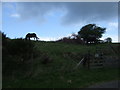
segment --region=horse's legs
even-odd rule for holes
[[[36,36],[36,40],[37,42],[37,38]]]

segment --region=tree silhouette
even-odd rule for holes
[[[98,38],[101,38],[103,33],[105,33],[106,28],[102,28],[95,25],[97,24],[90,24],[83,26],[78,33],[78,36],[82,38],[83,38],[86,43],[90,42],[91,43],[98,43],[96,42],[100,39]]]

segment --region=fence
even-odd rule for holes
[[[104,66],[104,61],[105,63],[103,56],[103,51],[102,53],[101,49],[97,48],[95,53],[93,54],[95,55],[91,55],[90,51],[88,51],[88,53],[83,56],[85,57],[81,59],[79,63],[78,63],[74,69],[78,68],[78,66],[82,64],[84,68],[92,69],[93,68],[103,68]]]

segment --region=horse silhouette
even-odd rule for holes
[[[25,38],[26,40],[30,40],[30,38],[34,38],[35,41],[35,39],[38,40],[39,39],[35,33],[28,33]]]

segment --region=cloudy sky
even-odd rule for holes
[[[106,32],[101,39],[108,38],[106,37],[111,37],[114,42],[117,42],[118,40],[118,3],[116,2],[43,2],[17,2],[4,2],[2,5],[2,31],[7,34],[8,37],[13,38],[18,38],[22,37],[24,38],[27,33],[30,32],[35,32],[40,39],[41,40],[45,40],[49,41],[50,40],[54,40],[71,35],[72,33],[76,33],[84,26],[91,23],[92,25],[93,23],[96,24],[98,26],[106,28]]]

